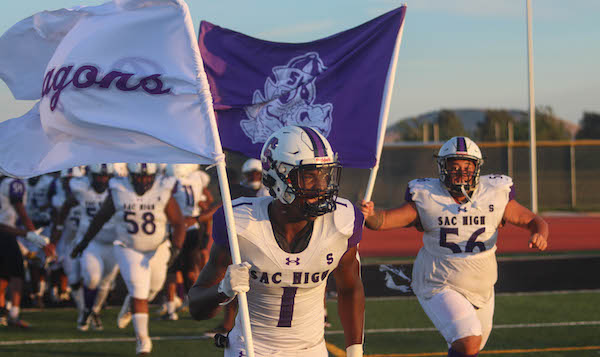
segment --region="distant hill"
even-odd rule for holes
[[[417,117],[405,118],[394,122],[388,125],[386,133],[385,142],[394,142],[399,141],[400,135],[398,131],[398,123],[403,121],[415,119],[416,125],[420,126],[424,123],[433,124],[437,121],[440,110],[436,110],[419,115]],[[464,127],[469,133],[473,133],[477,128],[478,123],[485,120],[485,114],[487,109],[451,109],[460,119]],[[520,110],[508,109],[508,113],[514,117],[516,121],[528,120],[528,112]],[[561,119],[568,131],[573,135],[576,133],[579,128],[577,124]]]

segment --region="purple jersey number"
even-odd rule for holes
[[[283,287],[283,293],[281,303],[280,313],[278,322],[277,327],[291,327],[292,320],[294,308],[295,298],[297,291],[298,287]]]
[[[440,246],[446,248],[451,249],[453,253],[463,253],[458,244],[447,242],[447,235],[450,234],[459,235],[458,228],[440,228]],[[485,232],[485,228],[483,227],[473,232],[467,243],[465,250],[466,253],[472,253],[475,248],[479,248],[479,251],[482,252],[486,250],[486,248],[483,242],[478,242],[476,241],[479,236]]]
[[[141,227],[143,232],[148,235],[152,235],[156,230],[156,225],[154,221],[155,218],[152,212],[145,212],[142,216],[142,221]],[[124,221],[128,224],[127,231],[130,234],[136,234],[139,230],[139,226],[136,221],[135,218],[136,213],[132,211],[124,211]]]

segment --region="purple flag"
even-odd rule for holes
[[[344,167],[369,168],[376,164],[377,136],[385,85],[395,44],[405,16],[406,7],[402,6],[359,26],[317,41],[305,43],[278,43],[256,39],[203,21],[200,26],[199,45],[214,102],[223,147],[258,159],[263,144],[273,131],[287,125],[309,126],[318,130],[329,140]]]

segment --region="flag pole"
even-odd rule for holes
[[[528,66],[529,108],[530,130],[530,172],[531,194],[531,209],[533,213],[538,213],[537,163],[536,151],[536,133],[535,110],[534,82],[533,71],[533,56],[532,33],[532,19],[531,0],[526,0],[527,10],[527,18]]]
[[[233,212],[231,196],[226,171],[225,156],[223,152],[214,110],[212,104],[212,96],[206,84],[201,91],[201,96],[204,101],[202,104],[203,110],[209,117],[211,132],[215,146],[215,150],[216,164],[224,214],[226,223],[232,261],[233,264],[241,264],[241,258],[238,241]],[[239,313],[241,317],[242,326],[242,331],[246,347],[247,357],[255,357],[254,351],[247,297],[245,292],[237,293]],[[208,82],[205,73],[201,72],[199,80]]]
[[[218,130],[214,114],[212,111],[210,117],[211,130],[217,151],[217,155],[220,159],[216,164],[223,207],[229,240],[231,258],[233,264],[241,264],[241,258],[234,219],[231,196],[226,171],[226,167]],[[242,329],[246,346],[247,357],[254,357],[254,351],[247,298],[245,291],[237,294],[238,300],[239,312],[241,317]]]
[[[395,78],[398,56],[405,21],[403,20],[399,29],[388,71],[383,94],[378,130],[377,149],[375,166],[371,170],[364,197],[364,201],[370,201],[372,194],[379,167],[380,159],[383,147],[386,128],[389,114],[389,110]]]

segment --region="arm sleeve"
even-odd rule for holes
[[[226,222],[225,220],[223,207],[220,207],[213,215],[213,239],[215,243],[223,247],[229,248],[229,242],[228,238]]]
[[[353,206],[354,210],[354,228],[352,236],[348,240],[348,249],[356,246],[361,241],[362,237],[363,228],[364,222],[364,216],[360,210],[355,206]]]

